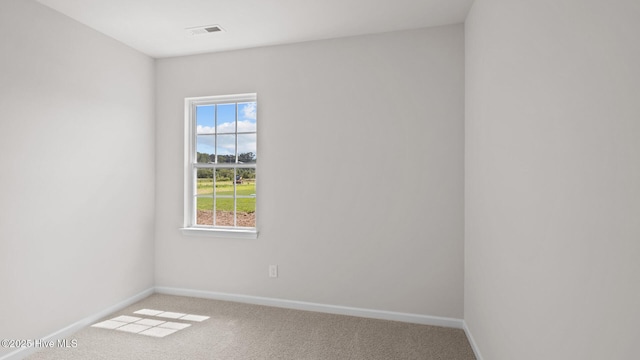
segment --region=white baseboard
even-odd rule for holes
[[[479,349],[476,342],[471,333],[471,332],[466,323],[467,322],[463,320],[463,328],[476,358],[476,360],[483,360],[483,358],[480,353]]]
[[[102,318],[133,304],[153,294],[154,292],[154,288],[150,288],[131,297],[98,312],[53,333],[42,338],[41,339],[45,341],[56,341],[70,336],[81,329],[93,323]],[[18,360],[23,358],[36,352],[38,349],[32,347],[28,348],[21,348],[1,357],[0,360]]]
[[[353,316],[378,319],[445,327],[463,329],[463,320],[454,318],[432,316],[368,309],[340,306],[272,298],[232,294],[198,290],[166,287],[155,287],[156,293],[227,301],[292,309]]]

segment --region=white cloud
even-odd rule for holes
[[[235,153],[235,135],[219,135],[216,137],[217,142],[216,144],[218,151],[218,155],[227,155]]]
[[[218,124],[217,128],[217,132],[220,133],[234,133],[235,131],[235,122],[228,122],[224,123]]]
[[[256,132],[256,125],[255,121],[247,120],[238,121],[238,132]],[[235,133],[234,123],[230,123],[219,124],[217,128],[218,133]],[[212,134],[216,133],[216,129],[214,127],[198,125],[197,128],[197,134]]]
[[[238,121],[238,132],[255,132],[256,130],[256,121],[245,120],[243,121]]]
[[[243,114],[243,118],[255,120],[257,116],[256,105],[255,101],[252,103],[248,103],[244,105],[242,110]]]
[[[207,126],[197,125],[197,134],[211,134],[215,133],[215,131],[214,127]]]
[[[238,152],[239,154],[251,152],[255,154],[256,154],[256,135],[254,134],[246,134],[242,135],[239,135],[238,140]]]

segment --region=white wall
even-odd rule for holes
[[[639,359],[638,324],[640,320],[640,120],[640,3],[635,0],[596,1],[592,0],[477,0],[466,21],[466,164],[465,319],[485,359],[497,360],[558,359]]]
[[[153,282],[154,143],[153,102],[154,73],[152,60],[33,1],[3,0],[0,4],[0,325],[0,338],[27,339],[45,336],[152,286]],[[12,349],[0,349],[1,356]]]
[[[463,170],[464,46],[462,25],[444,27],[169,59],[157,60],[156,285],[420,314],[463,318]],[[185,97],[241,93],[258,92],[258,182],[259,239],[251,240],[190,237],[180,234],[183,216],[183,106]],[[267,278],[268,264],[279,264],[279,279]]]

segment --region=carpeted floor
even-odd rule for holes
[[[375,359],[476,360],[463,330],[295,310],[177,296],[155,294],[100,321],[112,319],[123,315],[143,318],[148,323],[173,322],[191,325],[161,338],[111,329],[88,327],[67,338],[69,344],[76,343],[77,347],[43,349],[27,358],[31,360],[44,359],[74,360],[79,359],[151,359],[155,360],[172,359],[296,359],[339,359],[370,360]],[[140,309],[151,309],[210,317],[200,322],[136,314]]]

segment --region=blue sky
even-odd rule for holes
[[[196,106],[196,116],[197,134],[217,134],[218,155],[235,154],[235,135],[236,127],[235,116],[236,107],[233,102],[232,104],[226,104]],[[239,103],[237,107],[238,111],[238,123],[237,121],[238,132],[256,132],[256,102],[250,102],[248,103]],[[256,153],[256,134],[240,134],[238,137],[238,153],[242,153],[251,152]],[[216,135],[199,135],[197,138],[197,152],[212,154],[216,152],[214,148],[215,140]],[[217,116],[217,126],[215,124]]]

